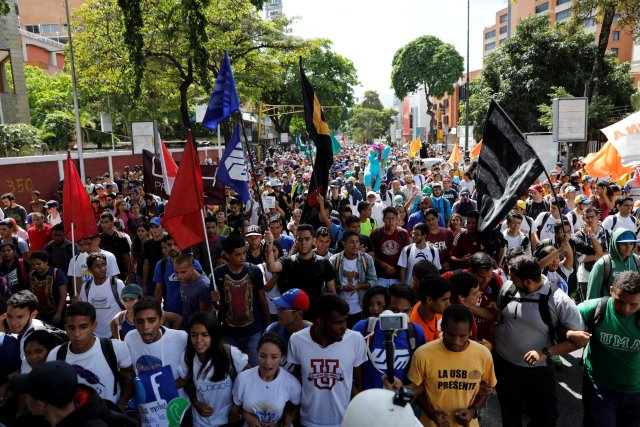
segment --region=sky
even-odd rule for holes
[[[354,88],[354,95],[360,99],[366,90],[376,90],[385,107],[391,107],[393,100],[390,77],[392,60],[396,51],[409,42],[423,35],[434,35],[444,42],[452,44],[465,59],[466,68],[467,0],[398,0],[392,1],[370,0],[324,0],[320,1],[300,0],[283,0],[283,13],[289,18],[299,17],[292,26],[294,35],[306,38],[326,38],[333,41],[333,51],[351,60],[356,68],[360,85]],[[470,71],[482,68],[482,32],[485,27],[495,24],[495,12],[506,7],[506,0],[472,0],[470,6]]]

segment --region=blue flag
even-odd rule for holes
[[[202,126],[214,132],[220,122],[230,117],[232,113],[239,110],[240,104],[231,67],[227,51],[225,51],[223,60],[220,67],[212,95],[208,104],[206,112],[202,122]]]
[[[240,125],[236,125],[232,136],[226,148],[216,172],[216,179],[233,189],[239,194],[245,204],[249,199],[248,179],[244,155],[240,139]]]

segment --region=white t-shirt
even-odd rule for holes
[[[442,269],[439,255],[439,251],[433,248],[428,242],[425,247],[421,249],[414,243],[409,246],[409,253],[407,256],[407,247],[403,248],[399,259],[398,260],[398,266],[407,269],[405,277],[405,283],[411,283],[412,279],[412,271],[417,262],[424,260],[431,261],[439,270]]]
[[[283,368],[279,369],[277,376],[271,382],[264,381],[259,375],[259,367],[254,367],[239,374],[233,387],[233,403],[238,406],[241,406],[244,410],[257,416],[262,423],[272,423],[277,424],[282,417],[286,403],[290,401],[293,405],[299,405],[301,397],[301,386],[297,379]],[[243,426],[247,427],[246,422]]]
[[[293,334],[290,339],[287,361],[301,366],[302,390],[301,423],[306,427],[340,427],[346,408],[349,404],[353,380],[353,369],[367,361],[366,346],[363,335],[347,329],[342,340],[323,348],[311,338],[310,332],[311,328],[306,328]]]
[[[382,212],[386,207],[387,206],[380,202],[382,201],[376,200],[376,202],[372,205],[372,209],[371,218],[375,220],[377,224],[381,225],[382,223],[383,225],[383,216]]]
[[[124,341],[128,345],[135,374],[147,372],[165,366],[170,366],[175,380],[180,378],[178,370],[179,361],[182,354],[186,348],[188,336],[186,331],[170,329],[162,327],[162,336],[159,340],[149,344],[143,342],[138,331],[133,330],[126,335]],[[181,396],[186,397],[183,390],[179,390]]]
[[[536,233],[539,228],[540,232],[538,236],[539,240],[544,240],[553,237],[555,233],[554,228],[555,222],[561,219],[565,220],[570,225],[571,229],[571,236],[575,232],[572,221],[563,214],[559,219],[554,218],[550,213],[546,212],[541,212],[535,220],[534,225],[534,229]],[[542,226],[541,230],[540,228],[541,224]]]
[[[94,277],[88,268],[86,261],[89,254],[85,252],[82,252],[70,261],[69,267],[67,275],[71,277],[82,277],[82,283],[85,284]],[[120,273],[115,256],[110,252],[101,249],[99,253],[105,255],[107,267],[107,276],[110,277],[119,275]]]
[[[54,217],[50,214],[46,216],[49,223],[52,227],[60,223],[62,223],[62,220],[61,215]]]
[[[232,390],[235,384],[228,375],[223,381],[213,382],[210,380],[214,372],[213,366],[204,376],[199,374],[202,364],[195,354],[193,361],[192,379],[195,387],[197,400],[206,404],[213,409],[213,414],[209,417],[202,417],[194,407],[192,407],[193,423],[194,426],[220,426],[228,423],[228,418],[232,405]],[[242,371],[248,363],[248,356],[235,347],[231,345],[230,350],[236,372],[239,376]],[[178,370],[180,378],[188,379],[189,370],[185,361],[184,352],[178,363]]]
[[[31,372],[31,368],[26,359],[24,353],[24,342],[27,336],[35,330],[42,329],[44,324],[41,320],[33,319],[25,332],[19,342],[20,350],[20,357],[22,362],[21,367],[20,373],[27,373]]]
[[[271,299],[278,297],[282,294],[281,293],[276,282],[271,290],[265,293],[270,315],[277,315],[277,308],[275,304]],[[262,273],[263,277],[263,283],[266,285],[268,281],[272,278],[273,274],[269,272],[266,267],[266,263],[261,263],[258,267]]]
[[[522,215],[524,216],[524,217],[521,223],[520,231],[529,237],[532,231],[531,226],[533,226],[534,222],[534,220],[527,216]],[[500,230],[502,232],[508,229],[508,221],[505,219],[502,223]]]
[[[476,185],[475,180],[471,180],[468,182],[464,180],[461,180],[459,184],[460,193],[463,189],[465,189],[469,190],[470,194],[473,194],[475,186]]]
[[[625,229],[631,231],[636,235],[637,229],[636,223],[632,221],[632,216],[630,215],[624,218],[618,214],[607,216],[602,223],[603,228],[604,228],[611,232],[615,231],[618,229]],[[618,219],[615,222],[615,226],[613,226],[614,221],[614,217]]]
[[[111,286],[111,279],[109,276],[106,281],[99,285],[92,281],[90,283],[88,295],[85,291],[87,284],[83,284],[80,290],[79,295],[80,300],[91,303],[94,307],[96,311],[96,317],[97,327],[95,333],[99,338],[111,338],[112,334],[110,328],[110,321],[122,310],[115,298]],[[117,293],[120,296],[125,284],[121,280],[116,279]]]
[[[95,390],[101,398],[117,403],[121,391],[119,386],[116,394],[113,394],[114,384],[117,380],[114,377],[105,357],[103,353],[99,339],[96,339],[90,350],[80,354],[76,354],[72,352],[71,348],[68,349],[65,361],[76,368],[78,375],[78,383],[87,385]],[[119,369],[127,368],[131,367],[131,357],[128,346],[122,341],[112,339],[113,346]],[[57,346],[48,354],[47,361],[53,361],[57,360],[57,353],[61,346]]]
[[[546,271],[545,275],[547,279],[547,283],[554,284],[563,291],[568,294],[568,280],[569,276],[573,273],[573,268],[569,269],[566,268],[563,263],[559,263],[558,270],[560,270],[561,274],[557,271]]]
[[[341,286],[347,286],[349,282],[349,276],[352,276],[352,285],[354,286],[363,281],[359,278],[358,263],[358,257],[356,256],[353,260],[349,260],[344,256],[342,256],[342,267]],[[342,291],[338,294],[346,301],[349,306],[349,315],[360,313],[362,310],[360,304],[358,291],[355,290],[350,292],[346,291]]]
[[[502,232],[503,236],[507,242],[507,248],[518,248],[522,247],[525,251],[525,255],[531,256],[531,245],[529,239],[521,230],[518,235],[514,237],[508,234],[508,229]],[[523,242],[525,243],[523,246]]]

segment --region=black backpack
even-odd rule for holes
[[[117,277],[113,276],[110,279],[110,285],[112,293],[116,302],[122,311],[123,310],[125,309],[120,299],[120,296],[118,292],[117,285]],[[93,278],[90,281],[86,283],[84,293],[85,291],[85,297],[88,301],[89,295],[89,290],[90,286],[93,282]]]
[[[605,254],[602,258],[604,261],[604,266],[603,277],[601,285],[601,290],[606,291],[602,293],[608,293],[608,288],[607,286],[611,277],[612,273],[612,260],[610,254]],[[637,271],[640,272],[640,256],[632,252],[632,256],[636,266]]]
[[[550,288],[548,294],[540,294],[538,299],[520,298],[515,297],[518,290],[514,284],[512,284],[505,293],[500,303],[499,307],[501,311],[512,301],[516,301],[522,303],[534,303],[538,304],[540,317],[548,328],[548,334],[552,343],[553,344],[564,341],[556,331],[556,327],[553,325],[549,305],[549,301],[553,294],[560,289],[556,286],[550,283]]]
[[[610,298],[609,296],[602,296],[599,300],[595,310],[592,316],[586,324],[588,333],[593,334],[595,331],[596,327],[600,324],[603,319],[606,312],[607,303]],[[640,310],[635,315],[637,327],[640,329]]]
[[[117,391],[119,374],[118,363],[117,359],[111,339],[103,338],[99,338],[101,350],[114,377],[114,387],[113,394],[115,395]],[[64,343],[66,344],[61,345],[56,354],[56,360],[62,361],[66,361],[66,357],[68,353],[69,346],[69,342]]]

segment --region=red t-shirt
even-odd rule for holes
[[[402,228],[396,226],[396,230],[390,235],[386,234],[381,227],[370,234],[376,259],[395,267],[397,268],[395,274],[388,274],[383,268],[376,268],[377,277],[387,279],[400,279],[400,268],[396,265],[401,254],[402,248],[411,243],[408,232]]]
[[[439,251],[439,255],[441,264],[445,263],[449,261],[449,252],[453,242],[454,236],[452,231],[446,228],[441,227],[439,233],[435,234],[430,231],[426,237],[426,241],[433,247]]]
[[[481,251],[481,236],[479,233],[475,233],[473,236],[465,230],[455,236],[450,251],[450,256],[456,256],[457,258],[461,258],[465,255],[472,255],[476,253]]]
[[[30,251],[37,251],[42,250],[47,243],[52,240],[52,228],[49,224],[44,224],[42,230],[37,230],[34,225],[28,229],[27,232],[29,236],[29,241]]]

